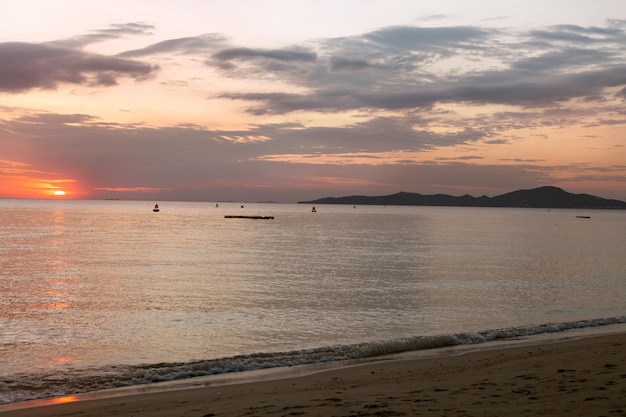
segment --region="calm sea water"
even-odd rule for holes
[[[148,202],[0,200],[0,403],[232,371],[369,356],[398,351],[475,342],[626,321],[626,211],[610,211],[321,205],[314,214],[309,205],[219,203],[160,203],[161,212],[154,214]],[[274,220],[225,219],[225,215],[274,215]]]

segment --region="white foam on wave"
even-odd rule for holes
[[[616,317],[498,329],[474,332],[428,336],[420,336],[349,345],[335,346],[285,352],[258,353],[217,359],[175,363],[163,363],[133,366],[110,366],[101,368],[69,369],[64,374],[52,373],[24,373],[0,377],[0,405],[24,401],[90,392],[122,387],[130,387],[154,383],[187,379],[196,377],[283,367],[289,367],[357,359],[370,359],[395,354],[455,346],[479,344],[499,340],[507,340],[545,334],[556,333],[577,329],[587,329],[616,324],[626,324],[626,316]]]

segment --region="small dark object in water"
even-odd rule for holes
[[[223,217],[228,218],[233,218],[252,219],[274,219],[274,216],[253,216],[235,215],[226,215]]]

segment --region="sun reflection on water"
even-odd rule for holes
[[[73,395],[68,395],[66,396],[58,397],[51,400],[53,404],[54,403],[57,404],[74,402],[78,401],[78,397]]]
[[[64,356],[60,357],[52,358],[52,362],[56,365],[62,365],[75,364],[81,362],[80,360],[69,356]]]

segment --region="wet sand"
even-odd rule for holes
[[[565,416],[626,416],[626,333],[592,337],[556,343],[548,343],[519,347],[475,351],[455,356],[428,358],[397,359],[340,368],[299,377],[99,399],[12,410],[0,413],[0,417],[49,417],[54,416],[133,417],[288,416]]]

